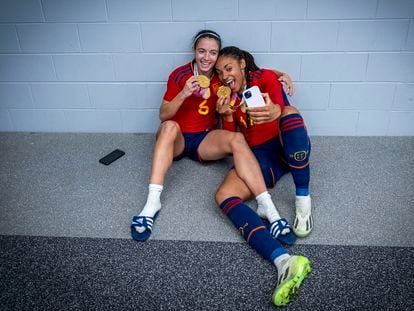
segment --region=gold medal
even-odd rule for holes
[[[210,85],[210,80],[207,76],[203,75],[198,75],[197,77],[199,84],[201,88],[208,88]]]
[[[227,86],[222,85],[222,86],[219,87],[217,92],[217,96],[220,97],[226,97],[231,95],[231,89]]]

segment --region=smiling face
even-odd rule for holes
[[[245,77],[244,70],[246,66],[244,59],[238,60],[231,56],[223,55],[218,57],[215,68],[221,82],[231,88],[232,92],[241,93],[246,85],[246,81]]]
[[[198,40],[197,44],[194,49],[195,59],[200,74],[203,74],[209,76],[212,72],[217,59],[220,47],[219,48],[219,43],[216,39],[210,38],[202,38]]]

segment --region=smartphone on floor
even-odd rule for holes
[[[99,160],[99,162],[105,165],[108,165],[115,161],[121,157],[125,155],[125,152],[119,149],[116,149]]]

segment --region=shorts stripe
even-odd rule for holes
[[[272,168],[270,167],[271,177],[272,175],[273,188],[276,184],[276,182],[274,173]]]

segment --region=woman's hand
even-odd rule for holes
[[[284,88],[284,89],[289,96],[293,96],[294,94],[294,88],[293,83],[289,75],[285,73],[283,73],[279,78],[278,80],[281,82]]]
[[[187,98],[200,89],[198,80],[197,79],[195,76],[191,76],[186,82],[181,92],[182,92],[183,99]]]
[[[219,97],[216,104],[216,110],[219,114],[223,116],[225,120],[230,121],[232,121],[232,113],[233,111],[229,105],[230,101],[230,97],[228,96],[224,97]]]
[[[250,118],[253,120],[254,124],[261,124],[270,122],[275,120],[279,118],[281,114],[281,109],[279,105],[273,103],[268,93],[261,93],[264,98],[266,105],[262,107],[248,107],[246,108],[249,113]]]

